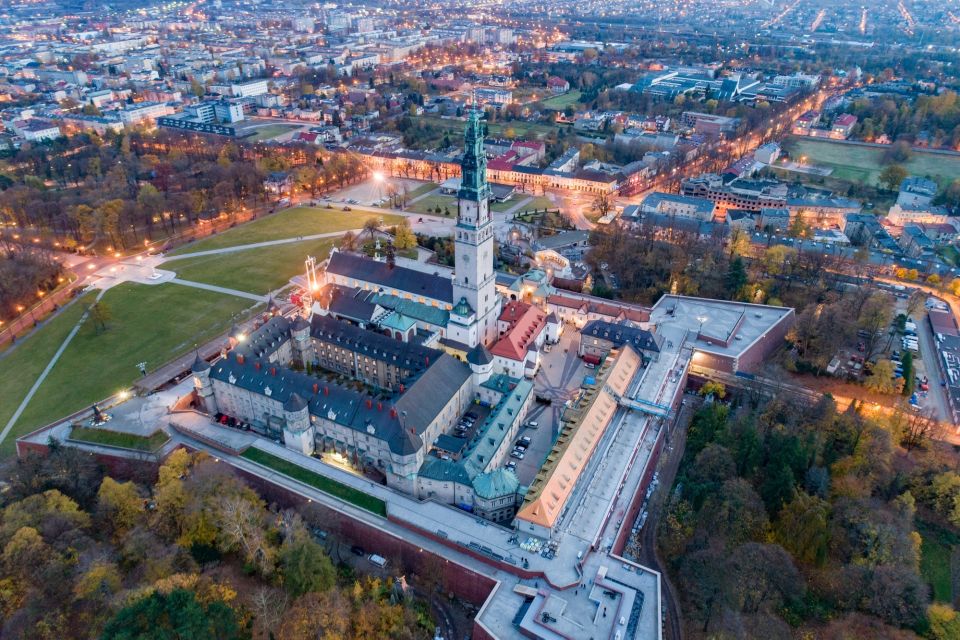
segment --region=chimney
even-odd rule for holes
[[[270,372],[272,376],[276,376],[276,367],[271,367]]]
[[[405,385],[401,383],[400,385],[399,383],[399,391],[400,393],[404,393],[405,389]]]
[[[261,369],[261,363],[258,361],[257,360],[254,364],[255,369],[258,371]]]
[[[391,418],[397,418],[397,412],[395,408],[391,408],[390,413]]]
[[[242,354],[238,354],[237,357],[237,362],[239,365],[243,365],[244,363],[244,357]]]
[[[382,402],[377,401],[377,409],[378,411],[382,411]]]
[[[318,383],[314,383],[312,387],[313,393],[316,394],[317,394],[319,390],[319,386]]]
[[[324,395],[327,396],[329,395],[329,387],[325,385],[324,388]]]
[[[372,409],[373,404],[372,399],[368,398],[366,402],[367,409]]]
[[[425,359],[426,366],[429,366],[430,362],[430,360],[429,356],[426,356]]]

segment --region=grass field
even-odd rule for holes
[[[808,162],[832,168],[831,178],[857,183],[876,186],[878,177],[884,167],[882,163],[884,149],[880,148],[859,146],[809,138],[791,137],[784,145],[794,159],[805,157]],[[954,156],[914,151],[908,161],[902,164],[911,175],[928,177],[937,181],[942,188],[954,179],[960,178],[960,156]]]
[[[437,194],[422,198],[421,200],[408,206],[407,211],[424,214],[439,215],[435,212],[438,205],[441,210],[440,216],[445,208],[449,210],[451,216],[455,216],[457,212],[457,202],[456,198],[446,195]]]
[[[114,431],[106,429],[87,427],[76,427],[71,430],[70,438],[74,440],[144,451],[155,451],[171,439],[167,433],[159,429],[148,436]]]
[[[495,137],[504,137],[511,131],[517,138],[541,138],[559,129],[556,125],[518,121],[501,122],[487,123],[488,134]],[[461,138],[463,134],[464,122],[457,120],[446,119],[435,116],[417,116],[416,119],[443,129],[443,133],[448,133],[453,141]]]
[[[300,466],[251,446],[242,453],[242,457],[267,467],[320,490],[332,496],[353,504],[380,516],[386,517],[386,506],[384,501],[348,486],[325,477]]]
[[[109,330],[97,335],[90,321],[85,322],[39,389],[11,433],[0,447],[0,454],[11,454],[15,437],[83,408],[128,386],[138,377],[137,363],[145,361],[149,369],[156,368],[226,330],[234,317],[250,307],[251,301],[170,283],[153,286],[126,283],[107,291],[102,300],[112,314]]]
[[[94,294],[87,294],[27,338],[19,341],[15,349],[0,360],[0,430],[4,427],[50,360],[81,316],[87,304],[93,300]],[[7,437],[2,449],[5,453],[11,451],[16,434],[12,431]]]
[[[542,101],[543,106],[548,109],[558,111],[563,111],[566,107],[576,105],[581,95],[581,92],[576,90],[572,90],[564,94],[558,95]]]
[[[278,123],[273,123],[253,129],[254,133],[250,136],[243,139],[248,142],[257,142],[271,139],[288,132],[300,128],[298,125]]]
[[[216,254],[178,260],[165,265],[177,272],[177,277],[187,280],[216,285],[247,292],[264,295],[285,285],[291,277],[304,271],[304,262],[308,255],[322,260],[327,256],[336,239],[331,238],[297,242],[245,250],[224,254]]]
[[[922,576],[932,587],[934,600],[947,603],[953,603],[953,594],[951,574],[951,557],[953,549],[960,542],[960,538],[951,532],[936,525],[918,519],[917,526],[922,537],[921,560],[920,567]]]
[[[555,210],[559,207],[548,198],[544,196],[536,196],[530,201],[524,204],[524,206],[518,211],[528,211],[548,209]]]
[[[432,182],[428,182],[419,186],[408,193],[407,197],[410,199],[415,198],[430,192],[438,188],[440,186],[437,184]]]
[[[339,209],[327,209],[323,207],[294,207],[287,210],[241,225],[205,239],[184,246],[172,251],[169,255],[183,255],[203,251],[305,235],[328,233],[362,228],[365,221],[370,218],[383,218],[386,226],[395,225],[401,220],[401,216],[369,211],[353,207],[352,211],[346,212]]]

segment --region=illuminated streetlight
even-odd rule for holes
[[[697,320],[699,321],[698,334],[698,338],[702,332],[702,327],[705,322],[707,319],[707,317],[702,315],[697,317]]]

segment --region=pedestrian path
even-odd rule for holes
[[[60,346],[32,386],[16,410],[0,433],[0,444],[4,441],[50,372],[56,364],[89,315],[89,310],[86,310]],[[99,302],[106,290],[98,292],[95,302]]]
[[[259,295],[234,289],[198,282],[185,280],[178,278],[174,278],[170,282],[186,286],[224,294],[243,298],[259,302],[268,302],[268,296]]]
[[[408,201],[406,206],[408,207],[413,204],[419,201],[438,194],[440,191],[440,186],[435,189],[419,195],[416,197]]]
[[[339,237],[350,231],[356,234],[361,233],[362,229],[347,230],[291,237],[287,238],[233,246],[163,257],[157,264],[164,264],[168,262],[190,258],[231,253],[253,249],[327,238]]]

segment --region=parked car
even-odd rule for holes
[[[523,452],[517,451],[516,450],[510,453],[511,457],[521,460],[523,459],[525,454]]]

